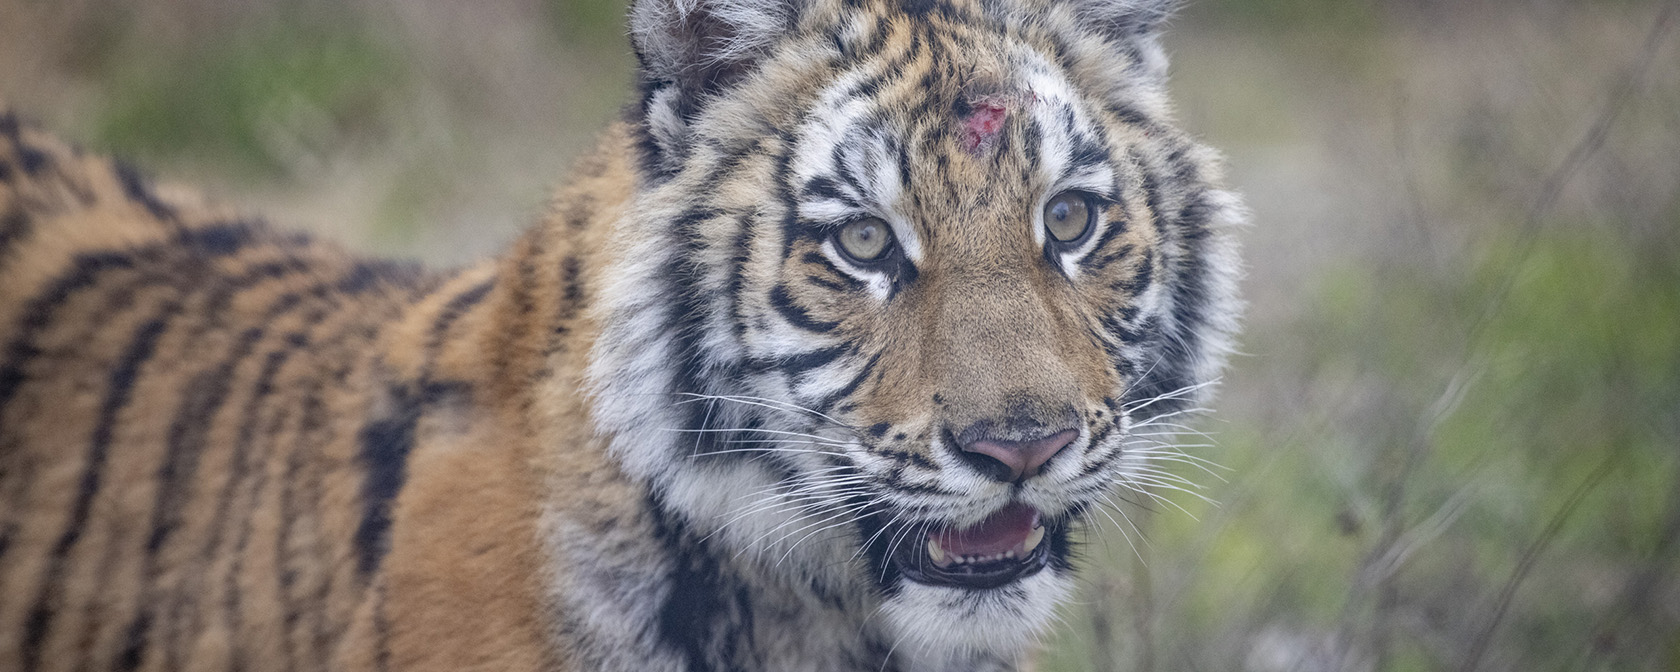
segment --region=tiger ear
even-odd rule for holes
[[[1157,34],[1164,23],[1175,13],[1181,4],[1180,0],[1071,0],[1077,5],[1082,19],[1117,37],[1128,37]]]
[[[1164,78],[1167,73],[1167,59],[1158,39],[1165,23],[1175,14],[1181,4],[1181,0],[1067,0],[1075,6],[1082,24],[1096,29],[1128,54],[1148,74]]]
[[[769,49],[795,25],[801,0],[634,0],[630,13],[630,32],[640,65],[639,76],[642,95],[640,148],[643,169],[651,179],[662,179],[678,173],[688,152],[690,123],[712,95],[728,88],[753,72]]]
[[[635,0],[630,12],[630,31],[640,63],[643,80],[649,86],[675,85],[687,99],[695,100],[733,84],[750,72],[778,38],[793,28],[800,0]]]

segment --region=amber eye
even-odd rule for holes
[[[862,262],[876,261],[884,257],[891,247],[892,235],[888,225],[883,219],[871,217],[847,223],[835,236],[835,240],[844,253],[855,261]]]
[[[1071,191],[1059,194],[1046,203],[1043,214],[1044,225],[1051,238],[1057,242],[1066,243],[1078,240],[1093,226],[1096,210],[1086,194]]]

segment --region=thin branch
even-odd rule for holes
[[[1665,39],[1668,35],[1680,3],[1670,2],[1664,4],[1642,46],[1637,61],[1612,92],[1607,103],[1585,135],[1575,144],[1559,166],[1546,179],[1537,198],[1526,215],[1521,233],[1520,252],[1500,288],[1489,300],[1466,342],[1466,355],[1473,351],[1474,345],[1513,291],[1521,268],[1521,262],[1530,256],[1538,240],[1543,221],[1556,204],[1563,190],[1587,163],[1602,150],[1615,123],[1622,115],[1638,92],[1643,89]]]
[[[1614,454],[1604,458],[1598,466],[1572,493],[1562,508],[1554,514],[1541,534],[1527,549],[1517,567],[1500,592],[1494,613],[1478,638],[1464,665],[1460,667],[1461,672],[1472,672],[1479,666],[1494,635],[1506,615],[1518,588],[1531,572],[1543,551],[1548,547],[1570,517],[1585,498],[1611,470],[1615,463]]]

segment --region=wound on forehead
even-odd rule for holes
[[[972,102],[959,112],[962,130],[961,145],[966,152],[972,155],[979,155],[990,148],[1004,128],[1009,111],[1003,101],[998,99],[989,99]]]

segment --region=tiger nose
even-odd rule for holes
[[[980,439],[961,445],[962,451],[987,457],[1003,468],[993,470],[1000,480],[1016,482],[1036,475],[1044,464],[1077,438],[1079,432],[1075,429],[1068,429],[1035,439],[1018,441],[987,439]]]

